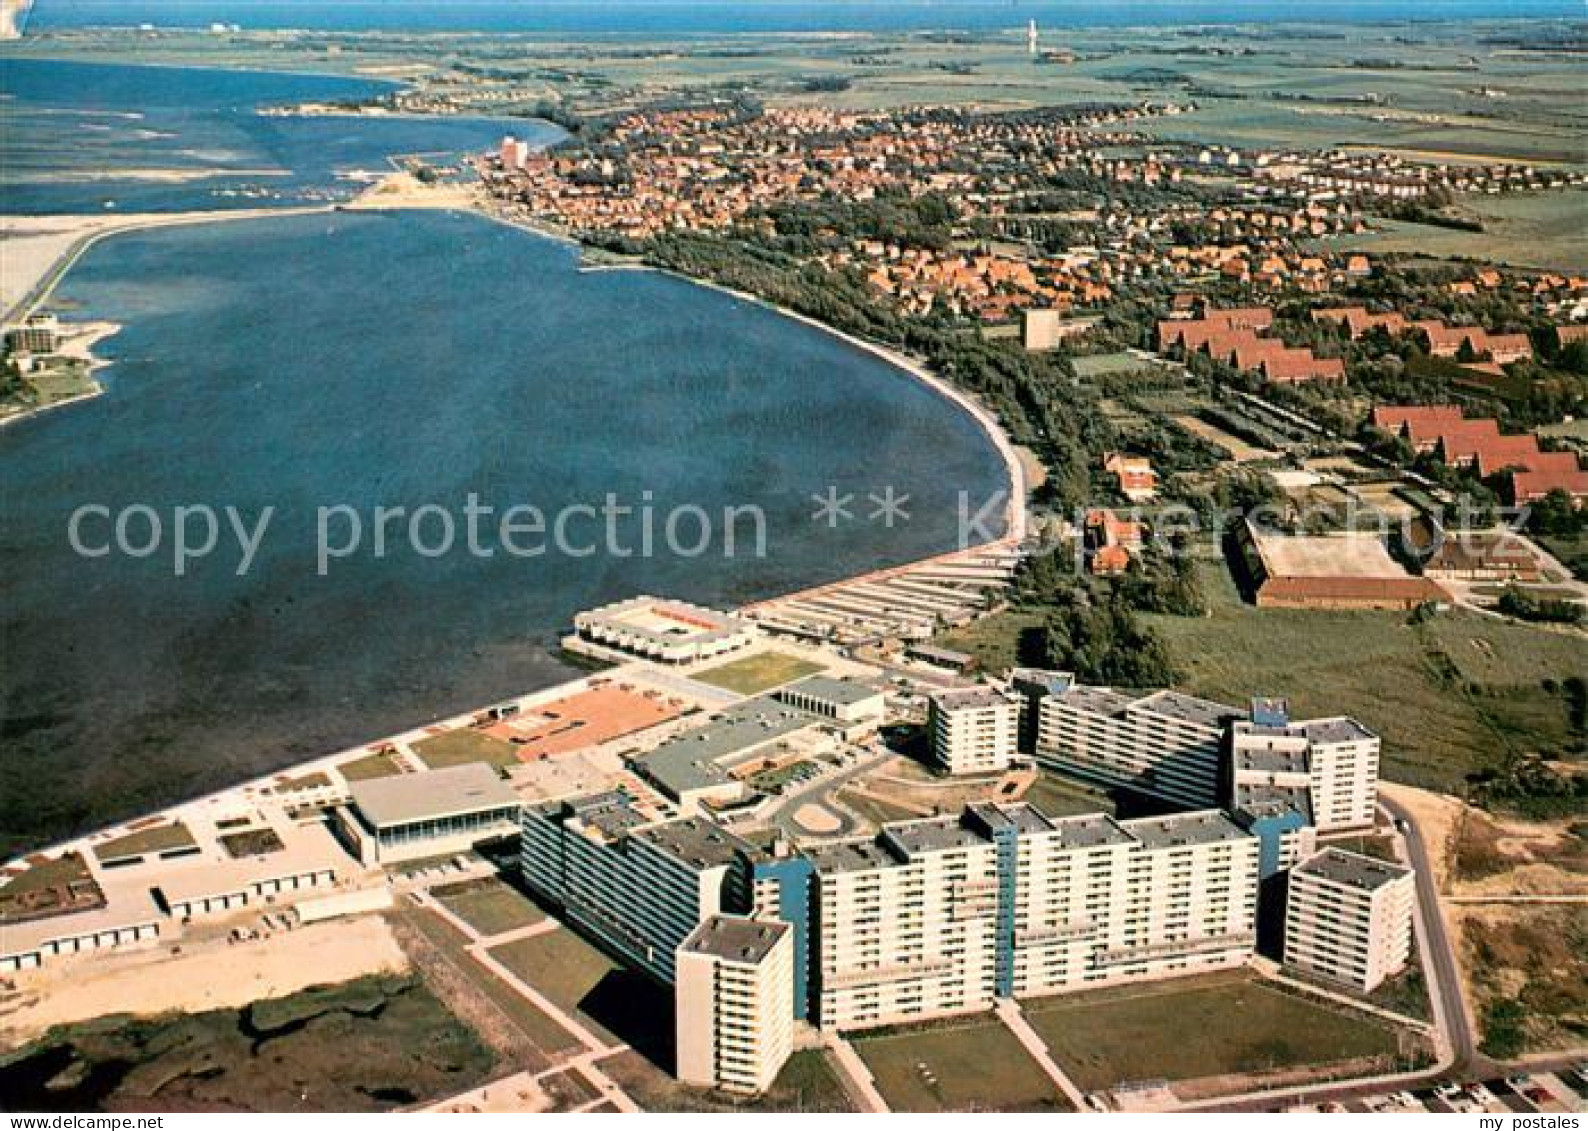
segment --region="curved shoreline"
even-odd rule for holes
[[[1009,493],[1005,509],[1005,528],[1001,536],[979,545],[969,545],[883,567],[887,572],[1018,542],[1024,533],[1027,469],[993,413],[918,361],[890,348],[836,329],[810,317],[724,285],[645,264],[578,265],[576,271],[629,270],[661,274],[750,303],[823,332],[890,365],[965,413],[987,438],[1004,463]],[[118,217],[112,225],[77,236],[65,252],[50,265],[20,308],[30,309],[45,300],[86,251],[103,238],[138,229],[335,211],[348,206],[326,206]],[[284,775],[301,775],[336,765],[351,754],[372,748],[389,739],[378,721],[371,727],[374,737],[354,745],[281,766],[198,796],[181,797],[162,806],[104,826],[29,849],[27,853],[53,853],[83,844],[99,834],[152,815],[176,813],[191,806],[265,787]],[[465,207],[451,201],[434,205],[435,209],[492,221],[533,236],[583,248],[568,237],[496,215],[479,206]],[[352,207],[388,211],[424,210],[408,201],[372,202],[373,190]],[[472,717],[477,707],[463,713],[435,718],[402,733],[422,733],[426,728]],[[520,696],[540,695],[568,681],[561,681],[525,690]],[[869,571],[823,583],[829,586],[870,576],[878,571]],[[28,418],[46,409],[34,409],[10,418],[6,423]],[[782,599],[807,590],[803,587],[753,604]]]
[[[744,301],[820,331],[873,356],[906,373],[964,412],[980,429],[1003,461],[1008,482],[1008,498],[1004,509],[1005,533],[982,546],[1020,543],[1027,535],[1025,502],[1031,488],[1025,464],[997,417],[974,397],[931,370],[924,363],[896,349],[857,336],[746,291],[742,291],[713,280],[697,278],[672,269],[644,263],[617,263],[595,264],[581,262],[576,269],[582,273],[613,272],[644,272],[662,275]],[[570,234],[498,214],[488,209],[479,207],[466,210],[492,221],[567,246],[583,255],[587,246]],[[947,553],[968,552],[982,547],[966,546]],[[921,561],[933,560],[944,555],[936,555]]]

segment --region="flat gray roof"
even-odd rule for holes
[[[958,815],[889,824],[882,829],[881,838],[906,855],[935,852],[975,845],[986,845],[990,843],[989,838],[979,831],[966,826]]]
[[[724,784],[732,780],[721,763],[735,756],[824,721],[819,716],[763,696],[736,703],[705,724],[669,739],[635,761],[635,767],[676,798],[689,791]]]
[[[1410,869],[1400,865],[1337,848],[1326,848],[1297,867],[1294,871],[1316,876],[1366,891],[1371,891],[1410,874]]]
[[[1103,715],[1115,716],[1123,712],[1133,701],[1131,697],[1104,687],[1074,685],[1055,696],[1059,701],[1075,709]]]
[[[635,808],[632,798],[622,790],[612,790],[580,797],[543,807],[544,810],[560,811],[569,817],[581,821],[610,838],[616,838],[646,823],[648,819]]]
[[[649,844],[695,869],[730,864],[738,852],[756,854],[754,847],[710,821],[699,817],[690,817],[644,827],[630,832],[630,840]]]
[[[1222,841],[1244,839],[1251,835],[1217,809],[1158,817],[1142,818],[1119,822],[1120,827],[1149,849],[1174,848],[1215,843]]]
[[[1130,843],[1135,839],[1112,818],[1104,813],[1057,818],[1052,821],[1054,831],[1060,836],[1063,847],[1095,847],[1103,845]]]
[[[843,705],[855,705],[874,698],[884,693],[876,689],[856,681],[821,675],[813,675],[800,680],[781,690],[798,692]]]
[[[1051,831],[1053,827],[1048,817],[1026,802],[999,804],[988,802],[979,802],[968,805],[966,810],[972,819],[981,823],[989,832],[1004,828],[1013,828],[1026,833],[1045,833]]]
[[[496,808],[518,807],[518,797],[488,764],[475,762],[431,771],[395,775],[349,783],[351,799],[362,816],[374,827],[387,827],[435,818],[468,814]]]
[[[1234,765],[1237,770],[1265,773],[1306,773],[1309,769],[1310,760],[1306,750],[1240,748],[1234,752]]]
[[[1132,710],[1147,711],[1196,725],[1212,728],[1221,728],[1226,722],[1241,717],[1243,713],[1229,706],[1172,691],[1165,690],[1145,696],[1131,705]]]
[[[982,686],[956,689],[933,693],[931,699],[943,709],[950,710],[965,708],[978,708],[1002,705],[1011,701],[993,688]]]
[[[788,925],[780,921],[755,920],[733,916],[713,915],[702,922],[683,944],[684,951],[718,957],[729,961],[753,964],[761,963],[789,929]]]
[[[1329,744],[1336,743],[1361,741],[1377,737],[1372,731],[1353,719],[1345,717],[1311,720],[1298,724],[1312,742]]]
[[[818,845],[804,849],[803,853],[818,873],[832,874],[854,871],[866,871],[878,868],[895,866],[902,862],[898,857],[873,839],[868,839]]]
[[[1301,785],[1289,786],[1262,784],[1239,784],[1234,788],[1233,808],[1241,813],[1256,819],[1268,817],[1280,816],[1287,812],[1297,812],[1304,816],[1310,825],[1312,819],[1311,792],[1308,786]]]

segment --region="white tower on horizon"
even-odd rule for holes
[[[1035,58],[1038,52],[1038,39],[1039,35],[1037,22],[1034,18],[1029,20],[1026,35],[1028,51],[1029,56]]]

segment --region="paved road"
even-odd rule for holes
[[[1477,1057],[1472,1033],[1461,991],[1460,971],[1440,907],[1439,895],[1429,854],[1421,832],[1410,812],[1382,796],[1379,804],[1400,823],[1415,874],[1418,899],[1424,910],[1430,956],[1433,960],[1435,979],[1443,1006],[1447,1035],[1454,1060],[1453,1070],[1466,1071]]]

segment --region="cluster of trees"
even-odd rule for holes
[[[1581,624],[1587,619],[1582,605],[1571,601],[1534,596],[1514,585],[1507,585],[1497,604],[1498,610],[1503,614],[1525,620],[1544,623]]]

